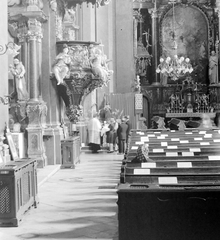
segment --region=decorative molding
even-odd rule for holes
[[[149,12],[152,18],[158,18],[159,14],[158,16],[158,10],[154,8],[150,8],[152,9],[149,9]]]
[[[41,102],[37,103],[28,103],[26,110],[27,111],[27,115],[29,120],[28,129],[30,129],[42,127],[42,125],[45,125],[45,120],[47,113],[47,107],[45,103],[44,102]],[[43,120],[44,122],[41,121]]]
[[[43,1],[41,0],[23,0],[24,3],[26,1],[27,11],[38,11],[43,9]]]
[[[63,39],[67,41],[72,41],[76,40],[76,32],[79,28],[80,27],[76,25],[76,11],[77,11],[76,7],[71,7],[70,9],[66,8],[65,9],[65,14],[63,20]]]
[[[63,39],[63,17],[56,12],[56,41],[62,41]]]
[[[154,101],[153,100],[153,90],[142,90],[143,94],[147,97],[150,102]]]
[[[41,22],[36,19],[32,18],[34,19],[30,18],[32,19],[28,19],[27,23],[28,27],[28,32],[27,30],[26,36],[28,40],[29,41],[36,40],[41,41],[41,40],[43,37],[42,29],[42,25]]]

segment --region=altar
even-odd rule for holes
[[[215,1],[196,1],[192,0],[184,1],[155,1],[151,4],[146,2],[142,4],[135,0],[134,3],[134,48],[138,50],[135,57],[136,61],[139,65],[136,69],[136,75],[140,77],[141,87],[141,92],[146,100],[148,105],[148,113],[143,116],[147,119],[147,125],[151,127],[151,119],[155,116],[166,118],[200,118],[202,113],[207,113],[213,118],[216,112],[220,111],[220,104],[219,63],[219,17]],[[150,56],[145,63],[145,74],[139,72],[143,64],[138,61],[140,55],[141,57],[140,49],[144,49],[142,55],[147,51]],[[143,47],[140,48],[142,42]]]
[[[193,112],[191,113],[166,113],[165,117],[168,118],[187,118],[191,119],[196,118],[201,118],[203,113],[197,112],[193,113]],[[206,113],[212,120],[215,117],[216,113]]]

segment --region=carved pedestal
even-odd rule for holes
[[[38,167],[42,167],[46,166],[47,158],[45,154],[45,150],[43,142],[43,131],[42,120],[47,108],[45,103],[43,102],[29,102],[27,108],[27,114],[29,119],[29,123],[27,128],[28,134],[28,157],[36,159],[38,163]]]

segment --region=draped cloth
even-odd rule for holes
[[[89,139],[89,143],[92,143],[100,145],[100,137],[101,125],[100,121],[96,118],[92,118],[88,123],[88,129]]]

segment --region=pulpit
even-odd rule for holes
[[[57,80],[58,82],[57,87],[57,91],[59,95],[63,100],[65,104],[66,110],[66,114],[70,121],[70,122],[75,123],[79,121],[83,113],[81,104],[84,98],[90,93],[94,90],[103,86],[106,86],[110,78],[110,74],[113,72],[108,69],[107,62],[108,64],[107,57],[103,52],[99,43],[95,42],[75,41],[61,41],[57,43],[57,53],[60,54],[62,50],[64,45],[68,47],[68,63],[66,63],[66,67],[68,70],[63,78],[63,82],[59,83],[58,79],[57,79],[56,74],[51,76],[51,80]]]

